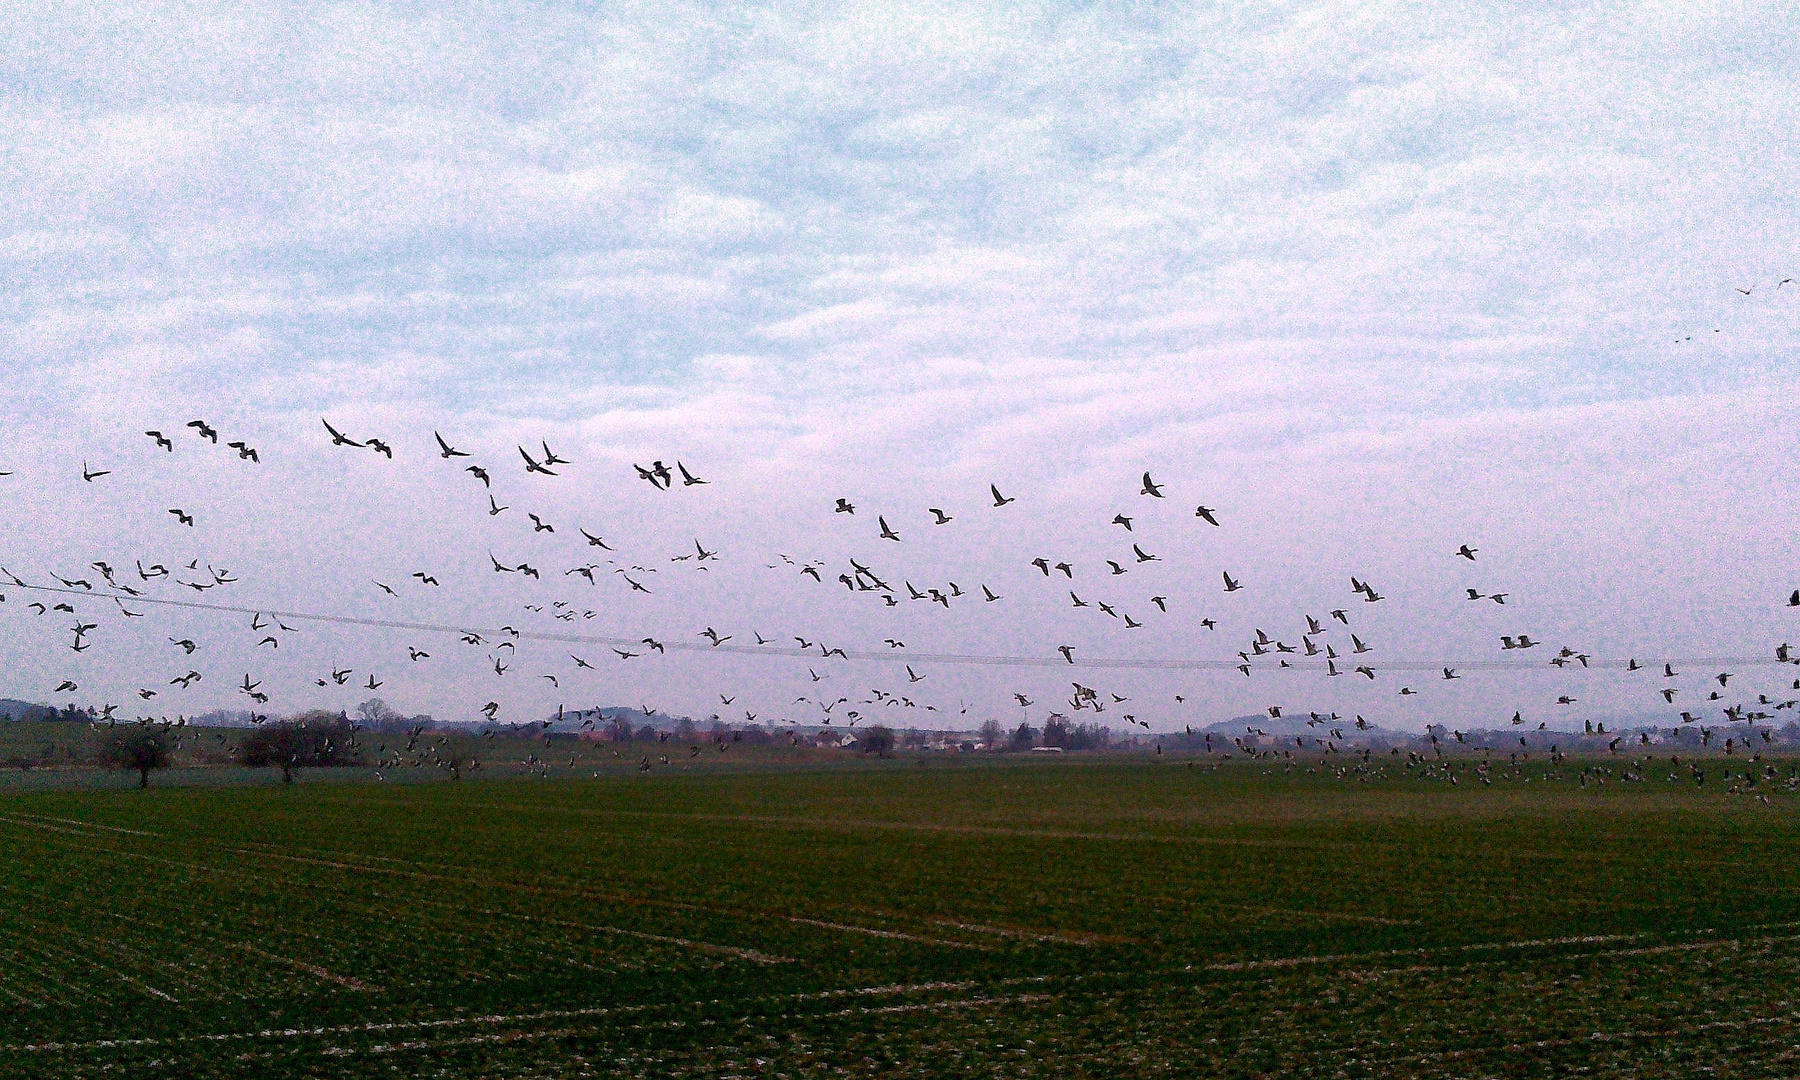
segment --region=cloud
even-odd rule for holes
[[[1493,647],[1497,616],[1598,647],[1761,651],[1788,628],[1761,606],[1794,560],[1773,507],[1791,505],[1797,287],[1793,200],[1800,64],[1773,13],[1641,5],[1607,12],[1309,4],[1291,10],[1003,12],[979,5],[768,7],[623,5],[590,14],[503,7],[408,15],[342,4],[299,14],[202,4],[159,10],[36,8],[0,16],[0,400],[21,420],[1,465],[20,492],[6,549],[46,568],[204,542],[259,581],[260,597],[338,599],[418,564],[467,561],[461,604],[412,594],[434,618],[518,617],[513,581],[487,571],[479,537],[519,549],[553,544],[489,516],[473,480],[430,458],[435,428],[516,470],[515,446],[568,443],[578,481],[559,488],[512,476],[499,489],[561,521],[592,521],[672,559],[700,532],[730,537],[733,585],[606,597],[618,626],[789,622],[846,640],[881,640],[899,617],[763,569],[775,556],[887,558],[921,579],[985,575],[1009,594],[1006,606],[906,608],[906,633],[945,651],[1081,649],[1231,657],[1239,640],[1200,637],[1190,621],[1206,611],[1229,613],[1223,631],[1340,601],[1343,577],[1379,574],[1407,612],[1383,627],[1385,655]],[[1217,534],[1171,515],[1150,533],[1183,554],[1132,569],[1193,600],[1178,624],[1140,639],[1033,592],[1026,559],[1060,546],[1093,567],[1118,554],[1117,513],[1144,468],[1229,515]],[[248,433],[267,448],[269,468],[146,457],[137,432],[200,416]],[[1520,597],[1514,608],[1470,612],[1438,555],[1480,532]],[[317,416],[387,435],[409,464],[327,454]],[[451,712],[485,683],[451,673],[394,675],[421,706]],[[680,457],[714,481],[657,502],[632,463]],[[624,681],[698,709],[706,666]],[[864,519],[830,514],[839,494],[906,523],[907,543],[877,544]],[[66,483],[81,459],[133,454],[111,493]],[[167,533],[161,484],[219,530],[207,538]],[[0,634],[48,675],[58,647],[15,619]],[[1261,682],[1208,684],[1218,709],[1255,705]],[[731,667],[776,702],[792,669]],[[1212,595],[1221,568],[1259,582],[1256,601]],[[1008,517],[983,516],[986,484],[1025,492]],[[930,526],[921,506],[957,502],[957,528]],[[1483,709],[1511,683],[1458,688]],[[955,687],[972,698],[1006,679],[970,676]]]

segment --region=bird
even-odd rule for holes
[[[457,457],[466,457],[470,455],[451,446],[439,433],[434,430],[433,435],[440,449],[440,458],[449,459]]]
[[[475,476],[487,487],[491,488],[491,478],[489,473],[482,467],[478,465],[472,465],[465,468],[465,471]]]
[[[928,512],[934,516],[936,524],[941,526],[948,523],[953,520],[953,516],[946,514],[943,510],[936,508],[928,508]]]
[[[1162,611],[1166,613],[1167,609],[1166,605],[1167,597],[1160,595],[1150,597],[1150,601],[1154,604]]]
[[[1213,508],[1209,508],[1201,505],[1196,508],[1195,516],[1204,520],[1216,527],[1220,524],[1214,515],[1217,511]]]
[[[1047,559],[1041,557],[1032,560],[1031,564],[1041,570],[1046,577],[1050,574],[1050,568]]]
[[[150,437],[155,441],[156,445],[168,452],[172,453],[173,447],[172,441],[157,430],[146,430],[144,434]]]
[[[489,516],[497,516],[511,507],[499,504],[490,491],[490,505]]]
[[[606,550],[614,550],[600,537],[590,533],[583,529],[577,529],[586,540],[589,546],[599,547]]]
[[[1057,651],[1060,652],[1068,663],[1073,664],[1074,662],[1072,655],[1073,647],[1066,645],[1057,646]]]
[[[344,446],[361,447],[365,445],[350,438],[337,430],[327,421],[321,418],[322,423],[332,438],[332,445],[336,446],[340,445]],[[203,436],[206,431],[202,431]],[[217,441],[215,436],[214,441]]]
[[[997,601],[1004,597],[994,593],[984,583],[981,587],[984,595],[984,601],[989,603]]]
[[[228,447],[237,451],[240,459],[250,460],[254,463],[260,463],[260,457],[256,449],[250,446],[244,441],[240,440],[227,443]]]
[[[439,582],[437,578],[422,571],[417,572],[413,572],[412,576],[420,581],[423,585],[438,586]]]
[[[390,586],[377,580],[371,579],[380,589],[388,595],[398,597],[397,592]]]
[[[528,473],[537,473],[549,476],[558,476],[559,474],[551,470],[547,466],[534,460],[520,445],[518,451],[523,459]]]
[[[111,470],[92,470],[85,460],[83,462],[83,479],[87,482],[91,482],[100,477],[110,474]]]
[[[1016,497],[1004,497],[999,491],[996,485],[990,483],[990,490],[993,500],[993,506],[997,508],[1002,507],[1016,500]]]
[[[854,515],[855,507],[844,498],[837,498],[834,513],[846,513]]]
[[[1111,523],[1123,526],[1128,531],[1132,531],[1132,523],[1134,519],[1120,513],[1115,515]]]
[[[548,445],[546,440],[539,440],[543,451],[545,465],[566,464],[570,463],[568,459],[564,459],[555,454]]]
[[[188,422],[185,426],[196,430],[199,437],[208,439],[216,445],[218,441],[218,432],[203,420],[194,420]]]
[[[1064,573],[1066,578],[1072,580],[1072,565],[1066,562],[1060,562],[1055,564],[1054,568]]]
[[[1142,477],[1142,486],[1140,494],[1159,498],[1163,498],[1162,486],[1154,483],[1149,472],[1147,470]]]
[[[684,486],[692,486],[708,484],[710,482],[693,475],[679,460],[677,463],[677,470],[681,477]]]
[[[549,532],[554,533],[554,527],[544,522],[537,514],[528,512],[528,516],[534,524],[533,532]]]
[[[1467,544],[1462,544],[1454,554],[1475,562],[1475,556],[1479,549],[1474,548]]]
[[[1133,551],[1139,563],[1154,561],[1160,561],[1160,556],[1153,555],[1145,553],[1140,546],[1134,543],[1132,546]]]
[[[1229,572],[1222,572],[1224,584],[1224,591],[1228,593],[1236,591],[1242,588],[1241,583],[1230,576]]]
[[[885,521],[884,517],[878,515],[878,522],[880,526],[880,538],[898,542],[901,540],[900,536],[891,529]]]
[[[170,508],[167,513],[176,516],[180,524],[190,527],[194,526],[194,516],[178,508]]]

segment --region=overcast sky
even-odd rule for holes
[[[269,647],[247,617],[81,600],[42,616],[12,587],[0,612],[0,695],[173,713],[246,706],[239,679],[262,683],[276,712],[381,698],[446,719],[515,718],[592,703],[817,720],[819,699],[893,724],[1037,720],[1077,681],[1132,699],[1111,707],[1168,728],[1270,707],[1337,709],[1394,727],[1459,726],[1709,707],[1717,665],[1669,679],[1551,670],[1548,653],[1564,644],[1597,658],[1765,656],[1799,634],[1798,462],[1800,279],[1800,63],[1789,5],[1292,4],[1255,10],[1185,6],[673,6],[62,5],[21,3],[0,12],[0,470],[0,563],[35,585],[106,562],[149,597],[394,620],[707,644],[701,629],[895,654],[894,662],[671,652],[622,660],[598,644],[463,645],[455,636],[306,624]],[[904,653],[1229,661],[1262,629],[1290,645],[1335,607],[1351,621],[1313,639],[1346,654],[1355,629],[1378,678],[1258,666],[1254,673],[915,664],[910,683]],[[137,578],[135,561],[222,566],[237,580],[203,592]],[[1520,658],[1535,668],[1457,679],[1380,664]],[[899,591],[897,607],[833,582],[854,556]],[[709,484],[654,491],[630,465],[681,460]],[[1731,682],[1728,699],[1786,689],[1796,671],[1764,665]],[[495,515],[480,482],[437,454],[434,429],[492,471]],[[395,458],[329,444],[318,419],[388,441]],[[182,426],[197,417],[259,449],[255,465]],[[545,441],[570,463],[529,476],[515,449]],[[908,600],[901,583],[971,592],[945,606]],[[920,707],[858,706],[876,686]],[[1029,563],[1038,555],[1075,566],[1050,582]],[[1380,604],[1350,593],[1351,574],[1375,584]],[[699,539],[717,560],[671,562]],[[542,577],[492,571],[489,551]],[[824,563],[817,583],[780,557]],[[1547,643],[1504,653],[1502,633]],[[1138,494],[1148,468],[1169,497]],[[565,572],[594,561],[597,585]]]

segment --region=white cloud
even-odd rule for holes
[[[215,415],[269,444],[263,473],[138,461],[230,521],[272,595],[333,597],[333,573],[392,574],[423,560],[496,530],[522,550],[546,542],[488,517],[463,473],[414,478],[436,427],[514,469],[514,445],[547,436],[574,446],[580,490],[505,487],[669,555],[702,527],[729,535],[748,579],[648,605],[646,621],[801,619],[818,632],[879,638],[885,615],[762,582],[769,552],[868,553],[871,530],[827,511],[839,492],[908,521],[905,547],[873,546],[920,577],[966,566],[1005,582],[1010,604],[905,623],[946,650],[1042,649],[1065,633],[1095,651],[1234,650],[1182,630],[1146,641],[1032,599],[1017,556],[1061,544],[1093,564],[1145,466],[1229,510],[1236,531],[1179,533],[1193,563],[1146,568],[1208,604],[1222,563],[1268,585],[1242,619],[1322,601],[1351,565],[1381,573],[1417,618],[1387,627],[1390,652],[1493,646],[1424,599],[1453,585],[1430,559],[1452,538],[1475,529],[1537,607],[1505,611],[1607,646],[1759,650],[1782,631],[1757,605],[1795,553],[1769,508],[1790,504],[1796,329],[1794,174],[1800,66],[1776,12],[1646,6],[1584,13],[1329,3],[1268,12],[999,11],[975,4],[709,10],[645,4],[580,15],[498,9],[417,18],[353,4],[293,16],[254,8],[18,10],[0,22],[0,256],[0,343],[20,497],[6,547],[78,566],[85,545],[145,549],[168,542],[156,497],[65,485],[67,470],[150,427]],[[318,414],[392,436],[412,464],[395,474],[319,446]],[[657,457],[690,460],[714,481],[688,502],[653,501],[628,466]],[[16,619],[0,630],[8,655],[61,659]],[[921,524],[918,504],[956,496],[962,533]],[[991,481],[1029,493],[1005,520],[980,516]],[[471,573],[469,611],[503,611],[493,574]],[[406,687],[443,711],[479,681]],[[44,535],[73,505],[98,515],[58,540]],[[1254,704],[1228,679],[1215,688],[1220,708]]]

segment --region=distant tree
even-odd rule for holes
[[[293,770],[297,768],[351,765],[359,761],[353,726],[345,714],[319,710],[271,723],[250,733],[239,744],[240,759],[245,765],[256,768],[275,767],[280,769],[285,783],[293,783]]]
[[[1009,750],[1020,751],[1029,749],[1035,744],[1037,733],[1027,722],[1021,722],[1018,728],[1013,732],[1008,746]]]
[[[884,725],[876,725],[865,730],[857,744],[858,748],[864,753],[873,753],[879,756],[886,756],[891,753],[895,744],[895,736],[893,731]]]
[[[1097,750],[1106,749],[1111,740],[1110,729],[1095,722],[1074,725],[1068,732],[1064,748],[1072,750]]]
[[[160,726],[142,723],[116,726],[110,729],[103,747],[103,760],[113,768],[138,771],[140,779],[140,789],[147,788],[151,770],[166,768],[170,760],[168,732]]]
[[[1005,736],[1003,728],[996,720],[989,718],[981,724],[978,734],[979,740],[986,750],[993,751],[999,749]]]
[[[405,729],[406,718],[380,698],[373,698],[359,704],[357,708],[358,717],[365,728],[372,732],[393,732]]]
[[[1047,718],[1042,731],[1041,741],[1042,745],[1067,748],[1070,741],[1070,726],[1066,717],[1057,713],[1052,713]]]

